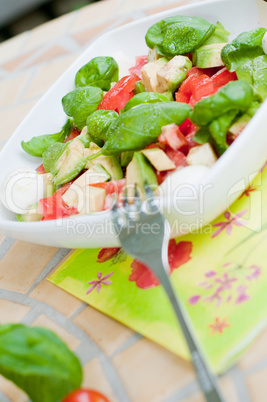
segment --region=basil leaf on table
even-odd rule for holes
[[[221,55],[222,60],[230,72],[235,71],[238,67],[254,58],[265,54],[262,47],[262,41],[263,37],[266,32],[266,28],[258,28],[256,29],[242,33],[235,39],[230,43],[225,46],[222,50]]]
[[[202,42],[202,46],[204,46],[217,43],[224,43],[228,42],[228,36],[231,34],[227,31],[226,31],[222,24],[220,22],[216,22],[216,27],[214,31],[210,37],[203,43]]]
[[[35,137],[34,137],[30,140],[26,142],[24,141],[21,142],[21,145],[24,151],[32,156],[41,157],[44,151],[51,145],[57,142],[63,142],[65,138],[69,135],[73,127],[73,123],[72,120],[68,119],[64,126],[62,128],[60,132],[55,134],[42,135]]]
[[[228,146],[226,139],[227,132],[238,112],[236,109],[222,115],[216,119],[210,124],[209,128],[214,145],[219,156],[220,156],[227,150]]]
[[[98,87],[107,92],[111,87],[111,82],[117,82],[119,75],[119,68],[117,63],[113,57],[100,57],[96,57],[91,60],[80,69],[77,73],[75,77],[75,84],[76,88],[80,87],[89,86]]]
[[[125,112],[138,105],[146,103],[169,102],[168,101],[170,100],[163,94],[162,94],[155,92],[143,92],[136,95],[129,100],[126,104],[124,108],[123,112]]]
[[[62,98],[62,102],[63,108],[66,114],[73,118],[75,124],[78,129],[82,129],[86,124],[87,117],[95,111],[101,101],[103,96],[103,92],[100,88],[88,86],[86,87],[78,88],[70,92]]]
[[[237,76],[239,80],[243,80],[252,85],[252,86],[260,96],[262,101],[266,99],[267,95],[267,55],[263,55],[255,58],[246,62],[246,63],[241,65],[236,71]]]
[[[250,85],[243,81],[232,81],[227,84],[218,91],[218,92],[211,96],[201,100],[195,105],[190,117],[190,120],[195,124],[199,126],[206,126],[221,115],[226,113],[232,110],[236,110],[244,112],[251,106],[253,99],[253,91]]]
[[[179,125],[183,123],[188,116],[191,109],[191,107],[185,103],[171,102],[159,102],[161,103],[147,104],[141,104],[120,115],[110,126],[106,134],[107,139],[103,147],[100,152],[86,159],[93,159],[100,155],[109,155],[118,154],[125,151],[137,150],[142,149],[151,143],[156,141],[161,132],[161,127],[173,123]]]
[[[21,324],[0,325],[0,374],[12,381],[20,388],[28,394],[32,401],[37,402],[59,402],[71,391],[80,387],[82,380],[82,369],[79,360],[61,339],[54,333],[44,328],[38,327],[33,327],[29,328]]]
[[[113,120],[118,118],[118,113],[112,110],[97,110],[88,117],[87,120],[86,124],[87,124],[88,133],[93,137],[100,138],[98,139],[106,140],[106,133],[110,125]]]
[[[158,54],[168,57],[172,57],[176,55],[180,55],[187,54],[195,50],[212,34],[215,29],[215,26],[204,19],[200,17],[195,17],[181,16],[177,16],[169,17],[156,23],[149,28],[146,34],[145,38],[147,46],[152,49],[155,47]]]

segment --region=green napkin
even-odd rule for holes
[[[251,184],[231,207],[214,222],[202,229],[200,233],[187,235],[170,241],[169,250],[172,283],[179,294],[190,317],[199,338],[214,370],[219,373],[231,366],[244,350],[264,327],[267,320],[267,208],[263,208],[267,203],[267,169],[263,168]],[[189,352],[169,302],[161,286],[147,268],[118,249],[87,249],[75,251],[67,261],[50,277],[50,281],[94,307],[135,330],[184,358],[189,360]]]

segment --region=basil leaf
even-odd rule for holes
[[[104,140],[106,140],[106,133],[110,125],[113,120],[118,118],[118,113],[112,110],[97,110],[88,117],[87,122],[87,127],[89,134],[93,137],[98,138]]]
[[[248,61],[244,64],[239,67],[236,71],[237,76],[239,80],[243,80],[252,85],[256,92],[259,94],[262,101],[266,99],[267,95],[267,55],[263,55]]]
[[[221,55],[222,60],[230,72],[235,71],[238,67],[252,59],[256,57],[264,54],[262,46],[262,41],[263,37],[266,32],[266,28],[257,28],[257,29],[242,33],[235,39],[230,43],[225,46],[222,50]]]
[[[44,152],[43,155],[43,164],[44,168],[47,173],[51,171],[53,171],[53,169],[56,163],[59,158],[63,153],[67,147],[67,143],[55,143],[47,148]]]
[[[223,154],[227,149],[228,145],[226,141],[226,136],[228,129],[231,125],[231,124],[238,113],[238,111],[234,110],[231,111],[221,116],[212,122],[209,127],[210,132],[216,149],[219,156]]]
[[[135,89],[133,90],[134,94],[138,94],[144,92],[145,92],[145,88],[143,83],[140,79],[139,81],[137,81],[135,85]]]
[[[194,141],[200,144],[204,144],[209,142],[210,140],[211,134],[208,126],[206,127],[207,126],[200,128],[196,133],[193,138],[193,142]]]
[[[89,87],[78,88],[64,96],[62,100],[63,109],[67,115],[73,118],[75,124],[78,129],[82,129],[86,124],[87,117],[94,112],[97,108],[102,99],[103,95],[103,91],[99,88],[93,87],[87,86]]]
[[[173,123],[178,125],[182,124],[189,114],[191,107],[185,103],[171,102],[159,102],[161,103],[147,104],[141,104],[120,115],[110,126],[106,134],[107,139],[100,153],[104,155],[117,154],[126,151],[137,150],[142,149],[151,143],[156,141],[161,132],[161,127]]]
[[[203,18],[199,17],[178,16],[174,16],[162,20],[156,23],[149,28],[146,34],[145,38],[147,46],[152,49],[155,47],[158,54],[168,57],[172,57],[176,55],[180,55],[187,54],[195,50],[212,34],[215,29],[215,26],[211,24]]]
[[[117,62],[115,61],[113,57],[95,57],[82,67],[77,73],[75,77],[75,84],[76,88],[80,87],[89,86],[98,87],[107,92],[111,87],[111,82],[118,82],[119,70]]]
[[[73,123],[72,120],[68,119],[64,126],[62,128],[60,132],[55,134],[43,135],[35,137],[34,137],[30,140],[26,142],[24,141],[21,142],[21,145],[24,151],[32,156],[41,157],[44,151],[51,145],[57,142],[63,142],[65,138],[69,135],[73,127]]]
[[[203,99],[198,102],[194,107],[192,114],[191,112],[190,120],[194,123],[199,126],[206,126],[214,120],[223,114],[228,112],[232,110],[236,110],[244,112],[250,107],[253,100],[253,91],[250,85],[243,81],[232,81],[227,84],[218,91],[218,92],[211,96]]]
[[[230,34],[229,32],[224,29],[223,25],[219,22],[217,22],[216,25],[216,27],[214,31],[210,37],[203,43],[202,42],[202,46],[205,46],[210,44],[219,43],[224,43],[228,42],[228,37]]]
[[[163,94],[162,94],[155,92],[143,92],[136,95],[129,100],[126,104],[123,111],[125,112],[138,105],[146,103],[169,102],[168,101],[170,100]]]
[[[54,333],[44,328],[36,327],[29,328],[21,324],[0,325],[0,374],[12,381],[20,388],[25,391],[34,402],[59,402],[71,391],[80,387],[82,380],[82,369],[78,358],[73,354],[62,340]]]

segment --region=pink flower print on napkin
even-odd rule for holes
[[[212,331],[211,335],[215,335],[217,333],[221,334],[224,332],[225,328],[230,327],[230,325],[227,321],[227,318],[220,319],[219,317],[216,317],[214,323],[209,324],[208,326],[211,330]]]
[[[213,225],[215,227],[216,227],[220,228],[216,230],[211,237],[214,238],[217,236],[225,229],[227,235],[230,235],[232,231],[233,226],[244,226],[245,222],[239,219],[248,211],[246,210],[240,212],[233,216],[230,215],[232,214],[228,211],[227,210],[224,214],[225,219],[226,217],[226,221],[222,221]]]
[[[98,280],[96,280],[88,282],[88,284],[93,285],[87,290],[86,294],[92,293],[91,292],[96,288],[98,293],[100,292],[102,285],[111,285],[113,281],[107,280],[112,274],[113,276],[113,272],[112,272],[108,274],[103,277],[101,272],[98,272],[97,276]]]

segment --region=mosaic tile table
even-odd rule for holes
[[[84,371],[84,386],[96,388],[106,394],[111,401],[132,402],[198,402],[203,401],[190,364],[184,362],[176,356],[108,317],[102,314],[55,286],[46,279],[70,252],[69,250],[37,246],[7,238],[1,237],[0,252],[0,323],[21,322],[30,325],[40,325],[50,328],[60,335],[77,354],[83,363]],[[106,31],[135,19],[187,3],[170,0],[107,0],[89,6],[43,25],[29,32],[24,33],[0,45],[0,148],[5,143],[16,127],[41,96],[93,39]],[[236,365],[220,379],[227,402],[266,402],[267,388],[267,331],[265,331]],[[0,401],[27,402],[27,396],[0,375]]]

